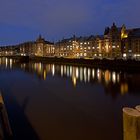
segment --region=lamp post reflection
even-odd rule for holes
[[[80,67],[80,80],[82,83],[83,79],[83,69],[84,68]]]
[[[106,70],[105,73],[105,82],[107,85],[110,81],[111,80],[111,76],[109,70]]]
[[[76,87],[77,81],[76,77],[74,76],[73,75],[72,80],[74,87]]]
[[[121,89],[120,90],[122,95],[123,95],[127,93],[128,93],[128,84],[126,83],[122,83],[120,87]]]

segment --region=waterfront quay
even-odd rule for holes
[[[106,69],[117,70],[129,71],[138,72],[140,69],[140,61],[134,60],[128,59],[130,60],[117,59],[113,60],[105,59],[86,59],[80,58],[82,59],[72,58],[67,58],[49,57],[41,57],[33,56],[35,57],[23,56],[1,56],[0,58],[4,60],[4,61],[13,60],[18,63],[28,63],[32,62],[36,63],[40,63],[49,64],[47,63],[56,64],[62,64],[78,66],[86,66],[90,67]]]

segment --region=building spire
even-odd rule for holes
[[[40,35],[39,33],[39,38],[37,39],[42,39],[41,33]]]
[[[41,35],[40,33],[39,36],[36,41],[39,42],[45,42],[45,40]]]
[[[113,22],[113,26],[116,26],[115,23],[116,22]]]

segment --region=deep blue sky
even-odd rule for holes
[[[107,26],[111,26],[112,22],[116,22],[116,24],[120,26],[125,23],[127,27],[131,28],[132,27],[140,27],[140,0],[1,0],[0,5],[0,45],[16,44],[22,42],[30,40],[35,40],[38,35],[42,34],[47,40],[54,41],[61,39],[64,37],[69,37],[74,34],[79,35],[103,34],[104,28]]]

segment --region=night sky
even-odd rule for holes
[[[48,40],[52,41],[56,41],[63,38],[69,37],[75,34],[76,36],[103,34],[105,26],[111,26],[113,22],[120,26],[125,23],[127,27],[131,28],[134,27],[140,27],[140,0],[1,0],[0,3],[0,45],[16,44],[27,41],[31,40],[35,40],[40,33]]]

